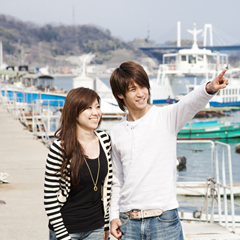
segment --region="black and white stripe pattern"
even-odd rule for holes
[[[66,180],[61,177],[60,168],[62,164],[63,157],[62,153],[63,151],[60,144],[60,140],[55,140],[51,146],[47,157],[45,174],[44,191],[44,203],[46,212],[48,216],[50,222],[54,229],[57,239],[62,240],[71,240],[67,230],[64,224],[60,210],[68,198],[71,186],[70,182],[70,174],[67,175]],[[102,147],[105,153],[108,163],[108,172],[106,177],[102,185],[102,198],[103,202],[105,223],[104,228],[105,230],[109,230],[109,207],[111,194],[112,174],[111,147],[111,143],[110,136],[105,132],[100,130],[96,130],[95,133],[98,137],[100,141]],[[68,164],[67,168],[71,167]]]

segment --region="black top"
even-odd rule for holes
[[[85,163],[80,173],[80,183],[75,189],[71,190],[68,198],[65,204],[61,209],[61,213],[63,218],[64,223],[69,233],[73,233],[84,232],[100,228],[104,226],[104,216],[103,203],[101,199],[101,184],[104,180],[107,174],[107,160],[101,145],[100,143],[100,154],[99,158],[100,162],[100,167],[99,178],[97,184],[98,191],[94,191],[94,185],[88,168]],[[94,181],[96,181],[97,174],[98,170],[98,158],[94,159],[86,159],[92,173]],[[53,230],[52,226],[48,225],[50,229]]]

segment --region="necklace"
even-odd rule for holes
[[[92,180],[94,186],[93,190],[94,188],[94,191],[97,191],[98,189],[97,184],[100,170],[100,166],[99,155],[98,158],[98,170],[97,175],[95,183],[93,177],[93,176],[89,166],[84,156],[84,159],[86,164],[89,170]]]

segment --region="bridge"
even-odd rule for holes
[[[164,46],[145,47],[139,47],[139,50],[145,51],[162,50],[173,50],[178,51],[182,49],[190,49],[193,47],[191,46],[181,46],[167,45],[162,45]],[[240,45],[227,45],[223,46],[198,46],[198,48],[203,49],[205,48],[206,49],[213,51],[227,51],[240,50]]]
[[[200,47],[197,43],[197,36],[201,31],[202,33],[202,29],[198,30],[196,28],[196,24],[194,21],[194,26],[193,30],[186,30],[193,35],[193,45],[191,46],[181,46],[181,24],[179,21],[177,24],[177,45],[160,45],[152,46],[140,47],[137,49],[144,51],[148,56],[157,58],[160,63],[162,62],[162,57],[164,53],[165,50],[176,52],[182,49],[190,49],[195,48],[211,50],[212,52],[221,51],[233,51],[240,50],[240,43],[221,45],[222,43],[219,44],[214,46],[213,43],[212,25],[210,24],[206,24],[204,25],[203,38],[203,45],[201,46]],[[209,29],[210,37],[210,43],[208,46],[207,41],[207,33]]]

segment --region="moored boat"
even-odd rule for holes
[[[204,48],[200,50],[197,43],[197,34],[201,32],[201,30],[196,30],[196,26],[195,22],[193,31],[187,30],[193,34],[193,44],[191,49],[180,49],[177,53],[163,54],[163,63],[159,65],[158,77],[153,81],[164,89],[165,95],[156,90],[152,93],[153,104],[167,103],[168,96],[173,101],[178,101],[182,97],[196,88],[216,77],[223,69],[228,68],[228,70],[225,75],[229,78],[229,84],[227,88],[219,91],[210,101],[209,105],[214,107],[233,106],[240,106],[240,79],[238,78],[240,70],[239,68],[234,69],[229,64],[228,59],[228,55],[217,52],[213,52]],[[194,77],[194,83],[188,79],[189,76]],[[176,87],[176,83],[181,87],[181,93]],[[177,79],[180,75],[183,79]]]
[[[184,128],[178,133],[177,138],[179,140],[195,140],[214,139],[221,139],[236,138],[240,138],[240,123],[221,122],[215,121],[210,121],[208,122],[198,122],[186,124]]]

